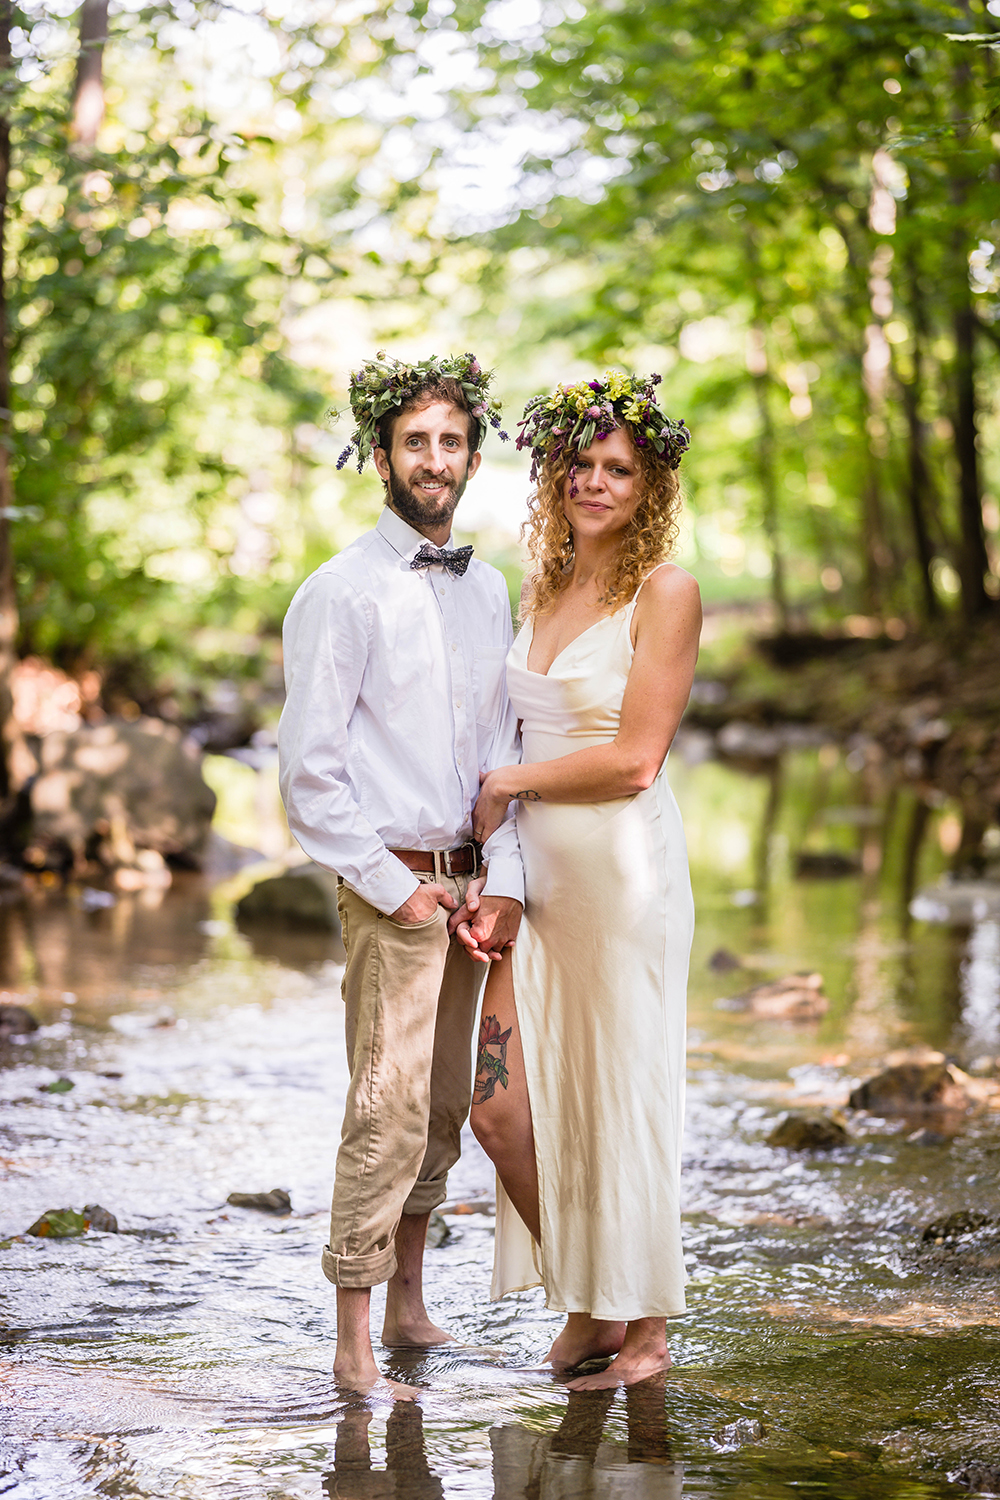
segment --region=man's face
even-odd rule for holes
[[[393,427],[391,453],[377,447],[374,454],[376,469],[387,485],[392,509],[418,531],[449,531],[452,516],[468,480],[478,469],[481,459],[480,452],[469,453],[468,414],[451,403],[435,402],[422,408],[408,411],[397,417]]]

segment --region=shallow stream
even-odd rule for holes
[[[167,892],[120,895],[113,906],[86,911],[77,891],[44,891],[0,909],[0,999],[27,1004],[45,1025],[5,1050],[0,1074],[0,1378],[3,1395],[0,1495],[25,1500],[105,1496],[210,1500],[471,1496],[510,1500],[678,1500],[683,1497],[925,1497],[962,1494],[949,1479],[971,1461],[1000,1466],[1000,1312],[996,1279],[922,1257],[921,1230],[933,1218],[965,1208],[1000,1217],[1000,1113],[988,1109],[914,1142],[918,1123],[850,1116],[851,1143],[823,1154],[788,1153],[764,1142],[778,1115],[801,1100],[833,1106],[892,1049],[925,1041],[967,1065],[1000,1053],[1000,925],[986,907],[964,926],[925,920],[935,903],[914,898],[946,868],[958,830],[956,809],[896,784],[857,753],[815,744],[751,772],[702,758],[706,743],[694,734],[672,758],[672,780],[687,824],[699,921],[693,958],[685,1192],[690,1311],[670,1326],[674,1363],[664,1387],[572,1398],[539,1363],[559,1322],[536,1292],[489,1304],[493,1178],[472,1140],[452,1178],[447,1241],[427,1251],[427,1305],[459,1341],[446,1351],[384,1360],[389,1372],[426,1389],[416,1406],[345,1397],[332,1383],[333,1295],[318,1269],[345,1082],[337,945],[324,939],[249,940],[233,926],[231,892],[186,875]],[[832,1005],[820,1022],[757,1021],[716,1002],[761,980],[799,970],[820,970]],[[97,1202],[117,1215],[122,1232],[59,1241],[24,1236],[42,1211]],[[287,1218],[226,1206],[228,1193],[280,1187],[292,1194]],[[797,877],[800,854],[831,855],[855,874]],[[708,965],[721,947],[741,960],[730,973]],[[47,1092],[63,1076],[73,1089]]]

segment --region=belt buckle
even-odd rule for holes
[[[452,871],[452,856],[458,854],[472,846],[474,853],[472,875],[478,873],[479,858],[476,846],[467,842],[452,850],[438,851],[433,851],[434,867],[435,878],[440,881],[442,874],[452,878],[457,874],[466,872]]]

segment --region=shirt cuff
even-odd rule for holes
[[[488,862],[486,884],[482,893],[484,896],[503,897],[515,900],[524,906],[524,881],[523,868],[520,858],[496,854]]]
[[[386,915],[392,914],[410,898],[419,887],[420,883],[411,871],[398,858],[387,851],[386,856],[376,872],[362,883],[346,882],[363,900]]]

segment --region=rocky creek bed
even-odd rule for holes
[[[670,1329],[675,1364],[661,1389],[574,1399],[538,1363],[559,1320],[534,1292],[489,1304],[493,1177],[470,1138],[428,1257],[428,1303],[459,1344],[423,1357],[388,1356],[389,1369],[426,1390],[411,1411],[343,1397],[330,1378],[334,1302],[318,1267],[345,1078],[337,937],[235,929],[232,886],[212,888],[196,874],[95,905],[75,889],[30,892],[0,909],[0,1004],[26,1007],[42,1026],[0,1043],[1,1494],[27,1500],[121,1497],[479,1496],[510,1500],[544,1497],[816,1496],[917,1497],[1000,1492],[1000,1108],[1000,918],[987,881],[959,908],[942,882],[961,809],[885,779],[832,744],[786,752],[751,776],[707,758],[696,736],[673,762],[672,780],[686,818],[699,918],[692,974],[684,1212],[690,1311]],[[66,1239],[26,1234],[47,1211],[98,1205],[115,1216],[117,1232],[95,1226]],[[886,1114],[886,1097],[855,1093],[894,1062],[937,1095]],[[792,1119],[834,1123],[817,1137],[774,1137]],[[289,1195],[256,1208],[226,1200],[278,1188]],[[783,992],[809,1013],[794,1020],[776,1010]]]

